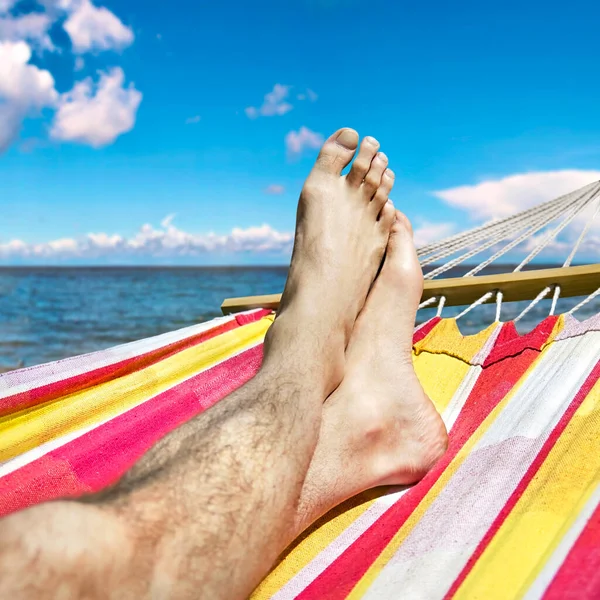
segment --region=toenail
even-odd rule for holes
[[[378,143],[376,139],[370,136],[366,136],[365,138],[365,142],[369,143],[368,144],[376,146]]]
[[[387,162],[388,159],[384,152],[379,152],[377,155],[378,160],[382,161],[383,162]]]
[[[385,169],[387,170],[383,173],[388,177],[393,178],[395,177],[395,173],[390,169]]]
[[[351,129],[345,129],[340,132],[335,141],[340,145],[350,150],[356,149],[358,142],[358,137],[355,131]]]

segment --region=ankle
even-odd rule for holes
[[[313,319],[305,317],[299,318],[294,310],[289,308],[277,316],[266,337],[262,370],[281,377],[282,372],[290,379],[299,380],[300,385],[322,396],[321,402],[341,383],[344,373],[344,359],[345,337],[341,328],[326,330],[320,326],[320,317],[316,312]]]

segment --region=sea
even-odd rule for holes
[[[221,315],[220,306],[224,298],[282,292],[287,274],[287,267],[0,267],[0,372],[57,360],[156,335],[205,321]],[[477,306],[457,322],[463,334],[476,333],[490,324],[495,319],[495,305]],[[533,308],[517,325],[522,333],[531,329],[549,313],[550,301],[543,301]],[[502,309],[502,320],[512,319],[521,312],[528,303],[505,303]],[[577,314],[581,320],[599,311],[598,302],[592,302]],[[560,299],[557,311],[566,311],[581,299]],[[419,310],[418,323],[431,318],[436,312],[432,309]],[[463,309],[455,307],[444,308],[443,316],[454,316]],[[500,265],[498,271],[511,270],[509,265]],[[454,270],[447,275],[459,276],[462,272]]]

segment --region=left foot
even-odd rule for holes
[[[417,307],[421,297],[423,280],[413,243],[410,223],[399,211],[389,239],[385,261],[356,323],[346,354],[347,375],[340,386],[325,402],[319,440],[302,490],[295,533],[299,533],[323,514],[345,500],[367,489],[382,485],[398,485],[414,483],[422,478],[447,449],[447,435],[443,421],[418,380],[412,364],[412,338]]]
[[[348,127],[336,132],[324,143],[316,163],[306,181],[299,198],[294,248],[288,277],[277,317],[266,338],[263,369],[273,362],[275,366],[271,375],[281,379],[281,372],[293,373],[304,381],[311,381],[311,388],[318,392],[319,404],[338,386],[344,375],[344,352],[358,314],[363,306],[382,259],[394,218],[394,210],[387,200],[394,181],[393,173],[387,168],[388,158],[379,151],[379,143],[374,138],[366,137],[358,148],[358,134]],[[356,157],[347,175],[342,175],[342,171],[357,153]],[[293,364],[282,363],[288,356],[292,357]]]

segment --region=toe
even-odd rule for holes
[[[382,176],[380,185],[376,191],[371,202],[372,207],[375,214],[379,214],[382,208],[388,200],[389,194],[394,184],[395,176],[392,170],[386,168]]]
[[[322,147],[316,162],[316,166],[320,169],[336,175],[340,175],[342,170],[350,163],[355,153],[358,143],[359,136],[355,130],[348,128],[342,128],[329,137]]]
[[[382,182],[383,173],[386,169],[388,164],[388,158],[384,153],[378,152],[372,161],[371,166],[364,178],[362,187],[366,198],[372,199]]]
[[[348,183],[355,187],[359,187],[362,183],[370,168],[371,168],[371,164],[380,146],[379,142],[374,138],[367,136],[362,141],[359,152],[348,174],[347,179]]]
[[[406,215],[399,210],[395,210],[395,221],[393,225],[393,233],[400,235],[404,234],[408,234],[408,239],[412,242],[413,231],[411,222]]]
[[[388,241],[386,255],[390,268],[398,279],[402,281],[406,294],[412,294],[415,311],[422,294],[423,286],[423,276],[413,239],[413,231],[409,219],[400,211],[396,210]]]
[[[391,200],[388,200],[383,207],[380,212],[378,221],[381,227],[385,230],[389,232],[393,226],[396,216],[396,212],[393,204]]]

